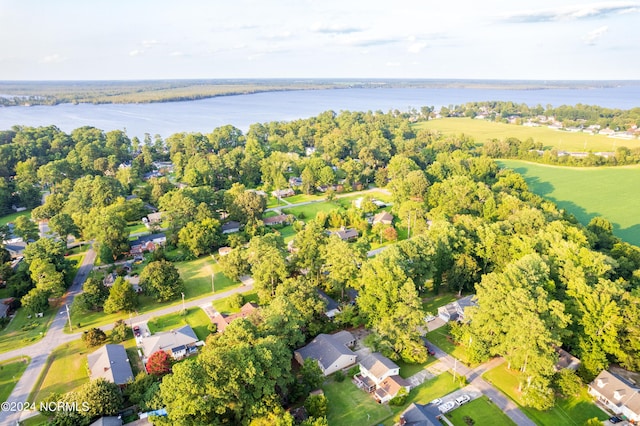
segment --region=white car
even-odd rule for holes
[[[450,411],[456,407],[456,402],[454,401],[449,401],[445,403],[439,406],[438,405],[438,409],[442,414],[446,413]]]
[[[470,401],[470,397],[466,394],[456,398],[455,402],[459,405],[462,405]]]
[[[425,316],[424,320],[427,322],[435,321],[436,317],[430,314],[426,316]]]
[[[442,400],[439,398],[438,398],[434,399],[434,400],[429,403],[436,406],[442,404]]]

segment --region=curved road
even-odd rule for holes
[[[82,333],[68,334],[63,332],[68,318],[63,304],[53,320],[45,336],[38,343],[0,354],[0,361],[22,356],[29,356],[31,361],[7,400],[10,404],[16,403],[35,402],[27,399],[44,368],[47,358],[56,347],[80,338]],[[94,249],[88,250],[75,278],[64,299],[64,303],[70,306],[75,296],[80,293],[84,282],[93,268],[96,256]],[[210,303],[215,300],[227,297],[235,293],[249,291],[254,287],[250,285],[243,285],[228,291],[185,302],[185,308],[197,307],[206,303]],[[182,310],[182,303],[133,317],[130,322],[140,322],[147,321],[153,317],[176,312]],[[17,425],[20,419],[20,412],[0,411],[0,425]],[[105,331],[112,329],[113,323],[99,328]]]

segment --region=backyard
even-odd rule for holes
[[[521,394],[518,390],[519,378],[520,373],[516,370],[508,370],[506,364],[503,364],[485,373],[483,377],[520,406],[524,413],[538,425],[545,426],[581,426],[589,419],[596,417],[602,420],[606,420],[609,416],[601,410],[593,403],[584,386],[581,396],[569,398],[558,398],[554,407],[546,411],[542,411],[522,406]]]
[[[197,337],[201,340],[205,340],[210,333],[207,326],[212,323],[209,318],[203,310],[197,307],[187,309],[186,315],[183,315],[179,312],[150,319],[147,324],[151,333],[156,333],[162,331],[166,331],[176,329],[184,326],[185,325],[190,325]]]
[[[213,307],[220,313],[229,314],[239,312],[240,308],[232,308],[230,304],[231,300],[231,297],[215,300],[212,303]],[[253,303],[258,303],[259,299],[256,291],[251,291],[249,292],[242,293],[243,297],[244,303],[255,302]]]
[[[26,369],[30,361],[30,357],[18,357],[6,361],[0,362],[0,402],[6,401],[15,386]]]
[[[425,335],[428,340],[436,346],[448,354],[451,355],[461,361],[468,366],[473,368],[479,364],[475,363],[471,363],[468,358],[466,348],[464,345],[454,343],[449,334],[449,326],[448,324],[430,332]]]

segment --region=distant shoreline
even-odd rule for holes
[[[569,80],[546,81],[540,80],[416,79],[226,79],[210,79],[206,80],[142,80],[120,81],[0,81],[0,105],[5,107],[18,106],[73,104],[130,104],[175,102],[199,100],[223,96],[235,96],[271,92],[309,90],[408,88],[501,90],[537,90],[560,89],[586,90],[598,88],[612,88],[626,86],[640,86],[640,80]]]

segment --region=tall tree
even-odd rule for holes
[[[177,269],[172,263],[165,260],[161,260],[148,263],[140,275],[140,282],[142,287],[146,293],[152,295],[157,301],[162,302],[178,298],[185,289],[183,280],[181,278]]]
[[[104,304],[104,312],[108,314],[121,311],[130,312],[134,311],[138,303],[137,296],[130,283],[119,276],[115,281],[110,290],[109,295]]]

